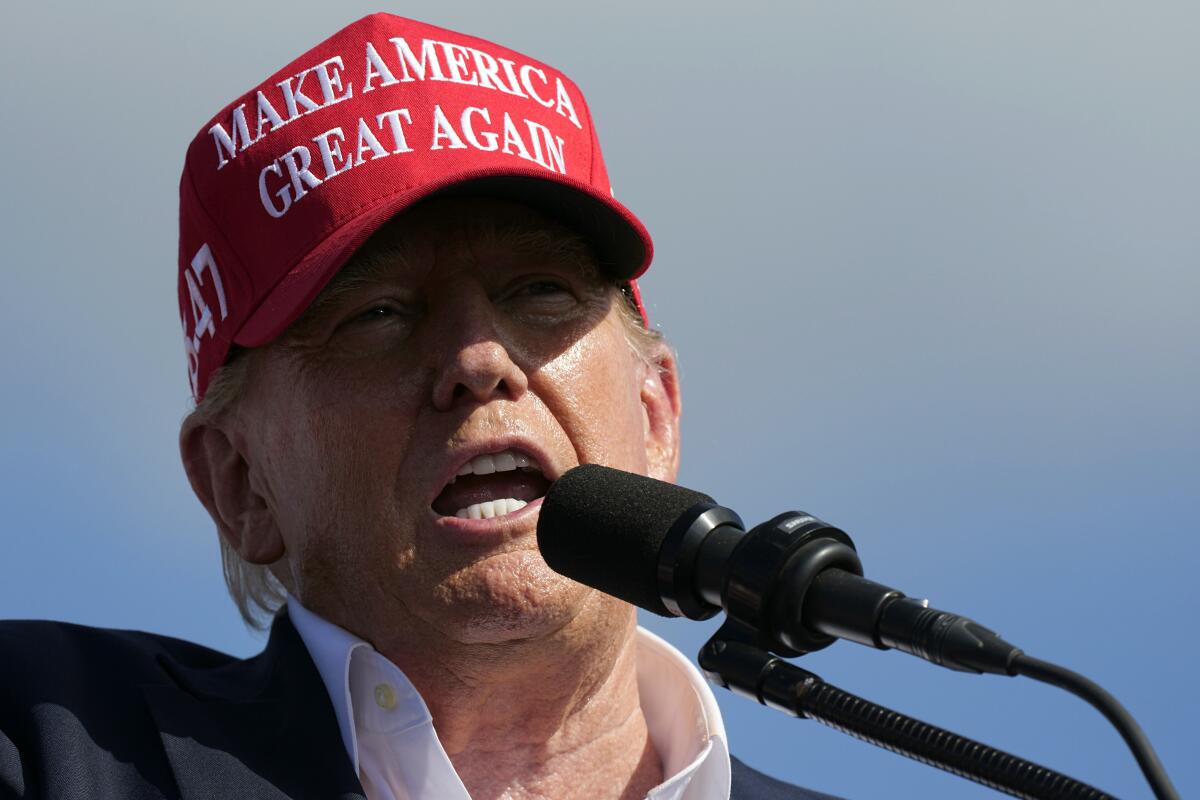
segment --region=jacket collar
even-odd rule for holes
[[[183,800],[204,800],[215,797],[234,797],[249,800],[279,800],[302,797],[333,798],[337,800],[366,800],[341,740],[338,724],[321,678],[285,610],[276,615],[266,649],[256,657],[211,668],[189,667],[162,655],[158,658],[174,683],[142,686]]]

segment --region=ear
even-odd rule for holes
[[[252,484],[249,465],[227,431],[217,424],[197,420],[194,413],[184,420],[180,435],[180,446],[183,463],[193,490],[214,521],[220,534],[245,561],[258,564],[271,564],[284,555],[284,543],[271,509]]]
[[[677,476],[679,464],[679,427],[681,404],[676,363],[674,357],[665,345],[646,368],[642,383],[640,397],[643,406],[648,475],[656,479],[673,482]]]

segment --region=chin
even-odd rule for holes
[[[501,643],[548,636],[568,627],[594,599],[595,592],[552,571],[536,552],[522,551],[498,555],[472,565],[456,574],[442,586],[439,592],[449,614],[448,624],[456,630],[455,639],[470,644]]]

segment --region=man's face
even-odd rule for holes
[[[305,605],[360,634],[397,620],[465,642],[503,641],[558,629],[583,612],[628,615],[628,610],[548,570],[535,547],[539,500],[550,481],[579,463],[600,463],[665,479],[674,479],[678,408],[672,371],[662,375],[631,348],[617,293],[598,273],[588,251],[564,229],[522,206],[483,199],[440,199],[411,210],[374,238],[282,339],[256,353],[250,386],[237,415],[235,443],[246,463],[247,487],[270,521],[251,535],[279,538],[290,582]]]

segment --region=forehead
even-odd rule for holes
[[[427,200],[390,221],[372,236],[348,261],[331,283],[331,288],[346,281],[368,279],[398,270],[423,271],[444,263],[485,268],[510,258],[516,261],[534,260],[543,264],[574,268],[590,278],[599,278],[597,260],[590,246],[582,236],[541,212],[516,202],[494,198],[446,196]]]

